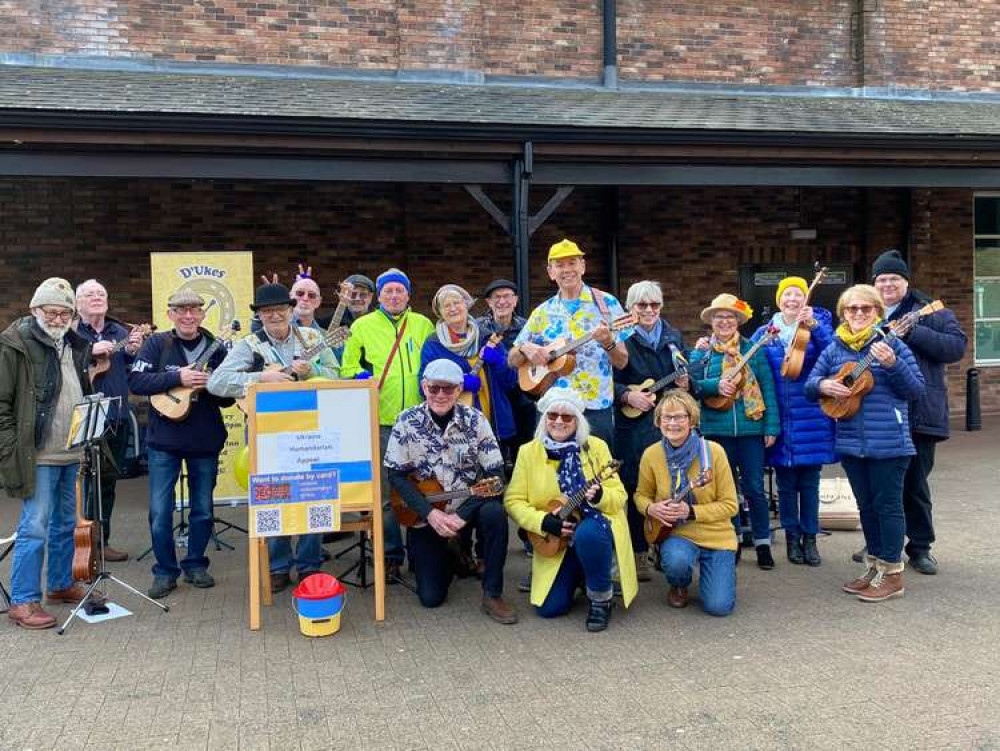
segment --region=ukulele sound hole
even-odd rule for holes
[[[843,385],[849,388],[851,388],[854,386],[855,380],[853,376],[847,374],[843,380]]]

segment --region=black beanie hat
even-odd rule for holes
[[[875,261],[872,268],[872,280],[874,281],[879,275],[886,274],[896,274],[909,280],[910,276],[909,267],[899,251],[894,249],[890,249],[885,251],[878,256]]]

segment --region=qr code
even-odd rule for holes
[[[308,507],[307,529],[310,531],[325,531],[333,529],[333,507],[329,504],[323,505],[313,505]]]
[[[275,535],[280,535],[282,531],[281,508],[273,508],[271,509],[257,509],[255,512],[255,525],[258,536]]]

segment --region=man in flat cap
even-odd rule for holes
[[[75,484],[81,458],[80,448],[66,449],[72,410],[91,390],[88,374],[90,344],[70,328],[76,304],[73,289],[64,278],[48,278],[35,291],[29,305],[30,314],[13,322],[0,336],[0,485],[10,496],[23,499],[11,572],[11,607],[7,616],[18,626],[33,630],[53,627],[57,620],[42,608],[41,580],[43,564],[48,553],[46,599],[50,602],[79,603],[86,590],[72,579],[73,537],[75,522]]]
[[[218,469],[218,458],[228,436],[220,409],[232,405],[234,400],[217,397],[205,391],[210,371],[219,366],[226,356],[226,348],[201,326],[205,316],[203,299],[191,290],[180,290],[167,299],[167,316],[173,324],[172,330],[155,334],[141,346],[129,374],[129,386],[133,394],[150,396],[165,393],[179,386],[195,389],[190,412],[181,420],[169,419],[151,407],[147,435],[150,494],[149,522],[155,561],[152,571],[154,579],[147,595],[155,599],[163,598],[176,588],[176,580],[183,573],[184,581],[198,588],[214,587],[214,579],[208,572],[209,560],[205,553],[212,532],[213,508],[212,502]],[[182,462],[186,465],[188,482],[189,526],[187,554],[178,566],[173,529],[174,489],[180,475]]]

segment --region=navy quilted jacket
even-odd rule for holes
[[[834,450],[834,422],[822,412],[817,403],[806,398],[804,390],[809,375],[819,356],[833,339],[832,316],[826,309],[814,308],[814,317],[817,322],[807,346],[803,368],[797,380],[791,381],[780,376],[786,348],[778,338],[763,347],[773,373],[781,428],[777,441],[767,452],[767,465],[785,467],[828,464],[836,461]],[[750,339],[755,342],[765,335],[767,327],[762,325]]]
[[[874,378],[874,387],[862,401],[859,411],[852,417],[836,421],[836,438],[835,449],[837,454],[866,458],[889,458],[915,454],[909,423],[909,400],[918,398],[925,391],[925,381],[912,353],[906,344],[897,339],[891,343],[897,358],[895,365],[888,371],[875,360],[870,368]],[[857,353],[847,346],[836,336],[833,342],[821,353],[806,383],[805,392],[807,398],[817,400],[820,381],[837,373],[844,364],[857,361],[869,353],[870,344]]]

